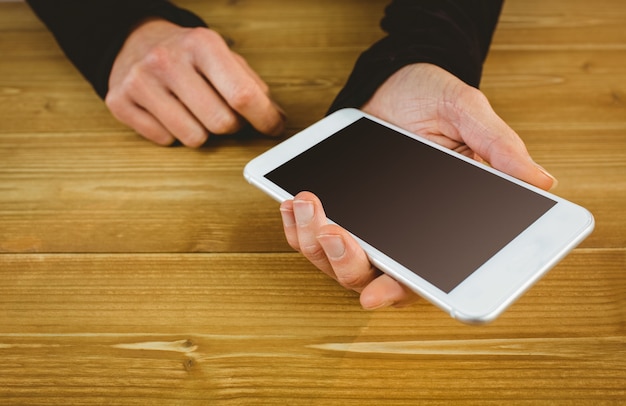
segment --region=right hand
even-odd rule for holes
[[[467,85],[451,74],[436,66],[428,64],[417,64],[404,67],[389,78],[362,108],[365,111],[465,155],[488,161],[494,167],[544,189],[555,186],[556,180],[532,160],[521,138],[493,111],[486,98],[480,91]],[[419,299],[416,294],[387,274],[383,274],[371,264],[362,248],[346,230],[336,225],[328,224],[322,204],[316,196],[309,192],[300,192],[294,199],[283,202],[280,207],[285,235],[290,246],[304,255],[313,265],[339,282],[342,286],[360,293],[360,302],[365,309],[375,309],[391,306],[408,306]],[[458,210],[468,210],[460,206]]]
[[[281,204],[280,209],[285,235],[290,246],[301,253],[315,266],[347,289],[357,291],[360,295],[360,303],[364,309],[372,310],[390,306],[399,307],[409,306],[419,299],[418,295],[386,274],[377,269],[369,260],[365,252],[353,237],[343,228],[335,224],[329,224],[320,200],[313,193],[304,191],[297,194],[294,199],[285,201]]]
[[[239,54],[233,53],[218,32],[205,28],[185,28],[161,19],[145,21],[131,33],[114,62],[109,79],[109,90],[104,102],[118,120],[128,125],[146,138],[160,145],[168,145],[179,139],[185,146],[196,147],[201,146],[211,134],[227,134],[237,132],[247,120],[258,132],[270,135],[279,135],[284,129],[284,113],[270,97],[268,87]]]
[[[480,161],[485,161],[495,168],[510,175],[547,191],[556,186],[557,180],[543,168],[533,161],[523,141],[515,131],[498,116],[483,93],[479,90],[466,84],[452,74],[437,66],[425,62],[406,66],[392,75],[380,86],[372,97],[362,108],[366,112],[453,150]]]

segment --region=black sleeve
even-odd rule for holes
[[[27,0],[28,4],[53,34],[67,56],[94,88],[100,97],[104,98],[108,90],[108,81],[114,60],[132,28],[139,22],[148,17],[160,17],[184,27],[207,26],[201,19],[187,10],[178,8],[167,1],[160,0]]]
[[[395,72],[406,65],[422,62],[432,63],[450,72],[471,86],[478,87],[482,72],[482,66],[487,55],[492,36],[499,18],[503,0],[394,0],[386,9],[381,26],[388,35],[376,43],[359,57],[348,81],[331,106],[329,113],[344,107],[359,107],[366,103],[384,81]]]

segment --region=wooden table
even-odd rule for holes
[[[424,301],[404,310],[362,311],[357,297],[317,271],[284,243],[277,204],[245,182],[241,170],[248,160],[275,144],[277,140],[248,136],[216,138],[200,150],[156,147],[114,120],[83,79],[65,59],[48,32],[23,3],[0,3],[0,405],[67,404],[337,405],[494,404],[626,404],[626,3],[622,0],[574,1],[508,0],[485,69],[482,88],[499,114],[524,138],[533,156],[561,180],[556,193],[589,208],[597,218],[596,231],[497,321],[482,327],[462,325]],[[358,53],[382,35],[377,26],[386,0],[314,1],[260,0],[247,2],[187,0],[179,3],[197,12],[230,39],[268,83],[290,118],[287,136],[319,119],[345,80]]]

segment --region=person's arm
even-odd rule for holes
[[[376,43],[359,57],[347,82],[330,107],[329,113],[344,107],[361,107],[371,98],[374,93],[390,76],[407,65],[418,63],[429,63],[440,67],[449,72],[470,86],[479,87],[483,63],[487,55],[493,33],[497,24],[503,0],[480,0],[464,1],[442,0],[394,0],[386,9],[381,26],[388,35]]]
[[[196,147],[202,145],[210,134],[224,134],[236,132],[247,122],[260,132],[272,135],[280,134],[284,126],[284,113],[270,97],[267,85],[247,64],[243,58],[231,50],[219,34],[208,28],[200,18],[163,0],[92,0],[28,0],[33,9],[49,28],[68,57],[92,85],[115,117],[155,143],[167,146],[177,140],[188,146]]]
[[[70,0],[26,0],[34,12],[44,23],[51,32],[68,58],[91,84],[101,98],[104,99],[108,91],[108,80],[115,59],[132,29],[141,21],[150,17],[159,17],[184,27],[206,27],[205,22],[193,13],[177,7],[166,1],[160,0],[120,0],[98,1]]]

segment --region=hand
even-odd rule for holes
[[[467,85],[441,68],[428,64],[417,64],[406,67],[393,74],[361,109],[369,113],[466,155],[489,162],[492,166],[544,189],[552,188],[557,182],[545,170],[533,162],[519,136],[493,111],[486,98],[480,91]],[[299,251],[317,267],[338,281],[342,286],[360,293],[360,303],[366,309],[375,309],[390,306],[405,306],[417,301],[417,295],[390,277],[377,270],[369,261],[365,253],[351,236],[343,228],[328,224],[321,204],[315,196],[308,192],[302,192],[291,201],[284,202],[280,208],[286,237],[290,246]]]
[[[133,128],[142,135],[158,144],[169,145],[177,139],[187,146],[194,147],[202,145],[210,134],[225,134],[237,132],[247,120],[256,130],[269,135],[278,135],[284,129],[284,113],[269,97],[268,87],[248,65],[241,56],[231,51],[220,35],[207,28],[184,28],[164,20],[147,20],[132,31],[115,60],[109,79],[109,90],[105,100],[107,106],[117,119]]]
[[[463,154],[479,160],[486,160],[495,168],[524,181],[546,190],[556,187],[556,179],[532,160],[522,140],[493,110],[484,94],[477,89],[466,84],[448,72],[434,65],[424,63],[406,66],[391,76],[361,109],[366,112]]]
[[[363,308],[371,310],[391,306],[400,307],[409,305],[418,299],[417,295],[387,275],[375,268],[369,261],[364,251],[349,233],[339,226],[332,224],[328,224],[322,205],[318,198],[310,192],[300,192],[294,199],[283,202],[280,208],[285,233],[289,245],[300,252],[319,269],[336,280],[344,287],[360,293],[360,301]]]

